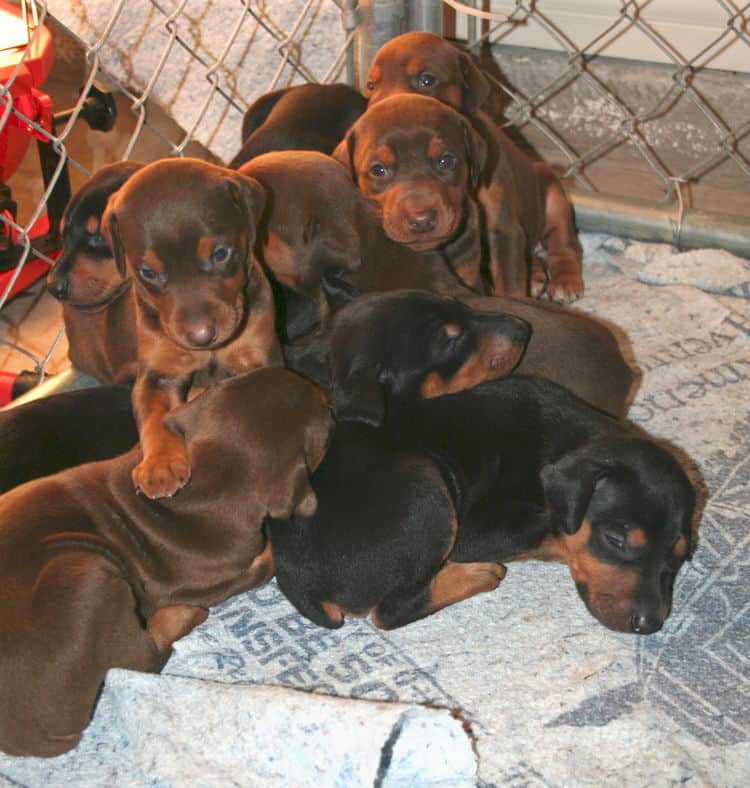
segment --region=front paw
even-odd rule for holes
[[[547,285],[546,292],[549,299],[557,303],[563,304],[572,302],[582,297],[584,292],[584,284],[580,275],[576,274],[554,274]]]
[[[189,481],[191,473],[187,455],[176,452],[169,453],[165,452],[147,456],[132,470],[132,478],[136,489],[151,499],[155,499],[173,496]]]

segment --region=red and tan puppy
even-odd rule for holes
[[[199,385],[260,367],[281,365],[282,358],[275,330],[275,314],[270,286],[253,252],[257,223],[263,211],[264,194],[259,182],[224,168],[194,159],[171,159],[156,161],[134,174],[109,202],[105,217],[115,257],[133,279],[136,304],[138,355],[137,375],[133,393],[133,406],[144,458],[133,470],[134,485],[151,499],[175,494],[189,479],[190,467],[183,438],[165,424],[165,416],[186,398],[193,383]]]
[[[155,502],[135,493],[130,474],[141,458],[138,447],[112,460],[88,464],[23,485],[0,497],[0,750],[13,755],[55,756],[76,746],[88,722],[107,669],[117,667],[158,673],[169,657],[172,643],[206,618],[210,606],[269,579],[275,570],[262,526],[266,517],[312,516],[317,504],[308,477],[321,461],[334,425],[327,398],[320,387],[284,369],[260,369],[217,384],[170,413],[169,427],[181,431],[194,472],[189,484],[178,497]]]
[[[378,209],[385,235],[417,252],[438,251],[444,255],[457,275],[470,287],[481,293],[481,244],[478,209],[471,195],[478,183],[486,157],[486,145],[462,115],[434,99],[403,95],[395,96],[372,107],[356,122],[334,154],[348,169],[353,180]]]
[[[540,295],[545,291],[551,300],[563,303],[581,298],[584,288],[581,270],[581,251],[573,226],[571,209],[559,180],[545,162],[534,162],[518,149],[493,120],[480,109],[490,93],[489,83],[467,54],[435,34],[413,31],[392,39],[379,50],[369,72],[367,86],[370,106],[401,92],[433,97],[469,117],[488,147],[479,182],[479,199],[484,210],[484,220],[490,251],[489,271],[495,295]],[[546,266],[534,257],[536,245],[541,242],[546,250]]]
[[[136,162],[119,162],[104,167],[97,171],[75,195],[66,209],[63,221],[61,254],[47,277],[47,290],[62,303],[64,323],[69,346],[68,355],[73,365],[78,369],[93,376],[103,383],[131,383],[135,376],[137,349],[135,322],[135,310],[130,281],[124,269],[119,266],[101,228],[101,220],[108,200],[143,164]]]

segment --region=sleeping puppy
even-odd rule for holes
[[[675,576],[691,552],[695,491],[672,454],[634,427],[606,416],[551,382],[527,376],[513,376],[430,399],[418,395],[429,379],[401,391],[387,385],[385,408],[342,413],[328,456],[311,480],[319,504],[314,516],[268,523],[279,587],[301,613],[323,627],[341,627],[346,616],[372,615],[373,624],[385,628],[400,626],[475,594],[494,589],[505,574],[505,563],[517,560],[540,560],[567,563],[578,593],[592,615],[610,629],[644,635],[659,631],[670,612]],[[352,375],[344,381],[348,399],[356,401],[373,386]]]
[[[572,211],[560,182],[547,163],[531,161],[481,108],[490,93],[489,83],[467,54],[433,33],[410,32],[391,39],[377,53],[368,75],[367,92],[370,107],[397,94],[406,93],[433,97],[469,117],[487,146],[487,153],[479,180],[479,200],[484,210],[484,223],[490,250],[489,270],[494,294],[518,296],[547,294],[552,301],[567,303],[581,297],[584,289],[581,271],[581,252],[572,221]],[[538,243],[544,244],[546,260],[534,255]]]
[[[89,464],[25,484],[0,497],[0,750],[12,755],[56,756],[76,746],[89,719],[108,668],[116,667],[157,673],[170,657],[172,643],[206,619],[210,606],[268,580],[275,571],[262,526],[268,513],[279,517],[312,516],[317,504],[307,476],[322,459],[334,424],[327,397],[319,387],[284,369],[262,369],[218,383],[168,415],[169,425],[183,436],[193,470],[190,484],[178,497],[154,502],[134,492],[131,475],[141,456],[138,447],[112,460]]]
[[[102,230],[101,221],[108,199],[136,172],[145,165],[137,162],[118,162],[99,169],[79,190],[68,205],[63,219],[61,254],[47,276],[47,289],[62,305],[64,323],[69,346],[68,354],[73,365],[78,369],[93,376],[103,383],[132,383],[136,369],[136,346],[135,315],[130,280],[118,265]]]
[[[165,425],[166,414],[186,399],[190,388],[264,366],[281,366],[282,357],[275,331],[275,313],[270,286],[253,252],[256,227],[263,210],[264,194],[259,182],[232,171],[193,158],[158,160],[135,173],[109,201],[104,221],[118,263],[134,280],[137,323],[138,367],[133,393],[133,405],[144,459],[133,469],[133,485],[151,499],[174,495],[190,478],[190,467],[183,438]]]
[[[367,101],[358,91],[346,84],[303,84],[269,92],[257,99],[245,113],[242,126],[242,148],[229,164],[230,168],[235,169],[257,156],[271,151],[288,150],[311,150],[330,155],[351,125],[365,110]]]

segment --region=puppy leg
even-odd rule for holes
[[[153,373],[148,373],[138,378],[132,394],[134,414],[138,425],[143,459],[131,472],[135,487],[151,499],[171,496],[187,483],[190,477],[190,468],[187,447],[183,438],[165,425],[164,420],[168,413],[184,400],[180,393],[188,387],[175,382],[165,387],[152,381]]]
[[[537,255],[533,255],[531,260],[530,283],[530,289],[531,295],[537,298],[541,297],[544,293],[547,287],[548,281],[548,277],[546,265]]]
[[[568,303],[576,300],[583,295],[584,289],[582,274],[581,249],[573,225],[571,206],[559,182],[552,171],[541,162],[535,165],[540,176],[540,180],[545,196],[545,213],[544,242],[548,252],[549,280],[546,291],[551,300],[560,303]]]
[[[506,570],[503,565],[489,562],[467,563],[456,563],[448,562],[438,572],[428,584],[409,594],[398,592],[391,595],[382,601],[372,613],[372,622],[381,629],[392,629],[410,623],[477,594],[494,590],[505,576]]]
[[[116,667],[152,672],[161,670],[170,653],[160,649],[140,622],[132,589],[109,559],[91,552],[80,551],[61,554],[46,562],[37,575],[29,599],[19,602],[17,593],[0,627],[0,639],[4,644],[0,658],[0,749],[14,755],[56,756],[76,746],[83,730],[88,724],[102,683],[109,668]]]
[[[490,273],[492,281],[493,293],[496,297],[522,297],[528,295],[529,289],[529,277],[526,257],[527,247],[527,239],[522,227],[518,223],[510,225],[502,231],[496,229],[488,228],[488,235],[490,258]]]

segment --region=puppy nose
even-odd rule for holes
[[[633,633],[645,635],[654,633],[660,630],[663,625],[663,621],[658,617],[639,613],[635,613],[631,616],[630,623],[630,627]]]
[[[408,220],[409,226],[415,231],[419,233],[425,233],[431,231],[435,227],[437,216],[436,210],[432,209],[425,209],[409,215]]]
[[[215,339],[216,333],[216,328],[214,322],[203,324],[193,327],[187,331],[186,336],[191,345],[198,347],[203,347],[209,345]]]
[[[63,301],[69,296],[70,286],[69,280],[65,277],[56,277],[47,280],[47,289],[50,294],[57,299]]]

